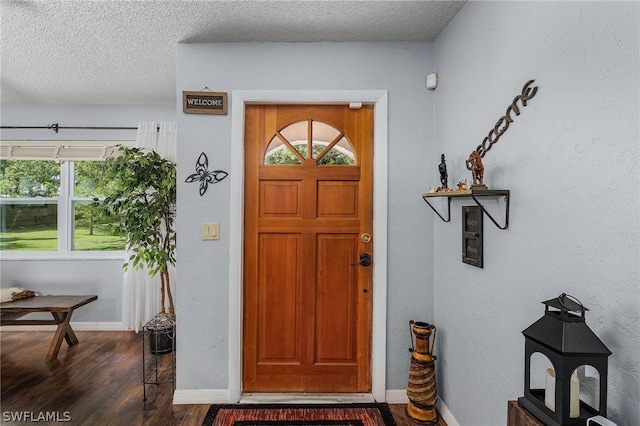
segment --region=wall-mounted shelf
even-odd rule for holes
[[[508,228],[509,216],[509,202],[510,190],[504,190],[472,189],[470,190],[464,190],[444,192],[428,193],[422,194],[423,199],[440,218],[445,222],[449,222],[451,218],[450,213],[451,198],[471,198],[498,228],[504,230]],[[479,199],[484,197],[494,197],[499,198],[503,197],[506,207],[504,221],[504,226],[500,225],[486,209]],[[429,201],[429,198],[441,198],[444,197],[448,198],[447,205],[447,219],[440,214]]]

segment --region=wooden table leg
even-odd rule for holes
[[[50,362],[56,359],[62,343],[63,337],[69,346],[70,347],[78,344],[78,340],[70,325],[70,321],[72,313],[72,312],[52,312],[53,317],[58,325],[47,355],[46,360]]]

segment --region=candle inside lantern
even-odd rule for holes
[[[545,396],[544,403],[547,408],[555,412],[555,370],[549,368],[546,370],[545,391]],[[570,391],[570,418],[578,418],[580,414],[579,393],[579,380],[575,371],[571,376]]]
[[[544,402],[546,407],[550,410],[555,412],[555,371],[549,368],[546,370],[545,391],[545,400]]]
[[[570,418],[578,418],[580,414],[579,391],[579,380],[577,376],[576,372],[574,372],[571,377],[570,392]]]

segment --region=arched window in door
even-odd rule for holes
[[[352,145],[341,131],[326,123],[309,119],[291,123],[275,133],[267,147],[264,158],[264,164],[271,165],[301,164],[326,165],[355,165],[356,161]]]

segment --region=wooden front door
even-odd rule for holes
[[[243,392],[370,392],[371,383],[372,266],[355,265],[361,256],[373,254],[372,223],[373,108],[350,109],[342,106],[247,105],[245,112],[245,192],[243,298]]]

